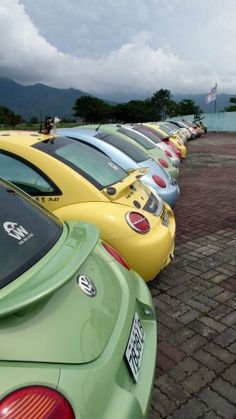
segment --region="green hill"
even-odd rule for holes
[[[54,88],[41,84],[37,84],[30,86],[24,86],[12,80],[4,78],[0,78],[0,104],[9,108],[26,119],[29,119],[35,115],[39,120],[41,114],[42,119],[49,114],[53,116],[57,115],[60,117],[69,118],[73,117],[73,106],[78,98],[84,95],[88,95],[88,93],[73,88],[65,89]]]

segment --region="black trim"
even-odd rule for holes
[[[0,153],[7,155],[23,163],[27,166],[36,171],[39,175],[43,177],[54,190],[51,192],[44,193],[40,191],[39,192],[41,193],[30,193],[26,191],[25,192],[30,194],[32,196],[58,196],[62,195],[62,192],[54,182],[45,173],[32,163],[24,158],[13,153],[0,148]],[[12,179],[6,179],[9,181],[14,184],[21,189],[23,189],[23,186],[20,186],[20,183],[15,183],[10,180]]]

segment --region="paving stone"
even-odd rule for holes
[[[231,328],[227,328],[226,330],[219,335],[214,338],[214,342],[218,343],[220,345],[225,348],[226,347],[230,345],[235,339],[236,338],[236,334],[235,330]]]
[[[232,277],[227,280],[222,281],[220,285],[224,288],[232,292],[236,293],[236,279]]]
[[[217,374],[221,372],[226,368],[226,364],[215,357],[209,353],[202,349],[197,350],[199,351],[194,352],[194,353],[192,356],[202,364],[204,365],[210,370]]]
[[[193,290],[188,289],[188,290],[179,295],[178,294],[178,299],[182,301],[182,302],[186,302],[190,299],[198,295],[198,292],[197,292]]]
[[[206,410],[207,410],[205,404],[200,401],[196,398],[193,398],[187,402],[184,406],[181,406],[181,408],[173,413],[172,418],[173,419],[196,419],[202,416]]]
[[[168,315],[173,318],[179,319],[179,317],[180,317],[188,311],[189,311],[189,307],[185,304],[183,303],[181,303],[173,307],[168,310]]]
[[[159,296],[159,299],[158,300],[163,302],[173,307],[174,306],[178,305],[180,302],[177,298],[173,298],[167,294],[162,294],[163,295]]]
[[[168,291],[168,294],[171,296],[175,296],[173,297],[177,296],[182,293],[186,291],[187,290],[189,289],[184,285],[180,284],[182,285],[179,285],[175,287]]]
[[[226,290],[228,291],[221,292],[223,293],[217,295],[217,296],[214,297],[214,300],[218,301],[220,303],[224,303],[226,302],[235,296],[235,294],[230,291]]]
[[[216,331],[220,333],[224,331],[226,328],[227,327],[221,324],[221,323],[216,321],[210,317],[206,316],[203,316],[199,318],[199,321],[203,323],[207,326]]]
[[[205,272],[200,274],[200,276],[204,279],[208,280],[217,275],[218,275],[218,271],[216,270],[209,270]]]
[[[173,332],[171,330],[161,323],[158,323],[157,325],[158,335],[161,339],[161,337],[166,338],[168,338]]]
[[[228,347],[229,351],[234,352],[232,353],[236,354],[236,342],[235,342]]]
[[[202,313],[206,313],[210,311],[211,309],[210,307],[205,305],[205,304],[200,301],[193,299],[189,299],[191,300],[188,300],[187,304],[192,308],[197,309],[198,311]]]
[[[164,374],[170,370],[175,366],[175,362],[171,359],[167,357],[164,353],[159,351],[157,355],[157,367],[158,371],[157,378],[158,380],[159,376]]]
[[[180,349],[186,353],[187,354],[191,354],[205,344],[207,340],[201,336],[197,334],[194,335],[194,336],[181,345],[180,344]]]
[[[167,375],[163,375],[157,380],[155,382],[156,387],[163,393],[171,400],[175,402],[177,406],[184,402],[188,399],[189,395],[187,392],[185,392],[181,386],[175,383],[175,382],[172,378]]]
[[[156,411],[158,410],[155,410],[154,406],[151,405],[150,411],[149,412],[148,419],[161,419],[161,415],[160,417],[159,412]]]
[[[221,318],[221,322],[226,325],[231,327],[236,326],[236,311],[231,311],[231,313],[230,313],[225,316]]]
[[[166,314],[159,312],[158,316],[157,317],[158,321],[163,324],[170,329],[175,332],[181,329],[182,328],[182,324],[176,320],[174,319],[173,319]]]
[[[154,413],[158,414],[158,413],[163,417],[165,417],[169,415],[176,409],[176,405],[174,401],[170,400],[171,399],[164,394],[160,392],[160,390],[155,387],[154,386],[153,394],[152,403],[157,411],[153,413],[153,419],[157,419],[158,416],[154,416]],[[151,419],[151,417],[148,418]]]
[[[198,318],[199,316],[199,312],[196,310],[191,309],[184,313],[183,315],[179,316],[178,320],[185,325],[187,325],[193,321],[193,320]]]
[[[218,303],[212,299],[207,297],[208,296],[202,295],[197,295],[195,298],[195,299],[208,306],[212,308],[216,308],[218,305]]]
[[[208,338],[214,334],[216,334],[216,331],[206,325],[202,323],[198,320],[195,320],[189,324],[189,327],[196,332],[196,333]]]
[[[222,419],[222,417],[217,415],[216,414],[213,410],[210,411],[204,414],[205,415],[200,418],[204,419]],[[158,419],[158,417],[154,418],[152,419]],[[151,419],[150,417],[149,419]]]
[[[180,382],[182,381],[189,375],[194,371],[196,371],[200,366],[200,364],[195,360],[191,357],[188,357],[183,360],[183,361],[178,363],[169,373],[170,376],[173,377],[176,382]]]
[[[232,311],[232,309],[226,305],[220,305],[215,309],[210,311],[209,316],[217,320],[221,319],[223,316],[223,318]]]
[[[236,388],[236,362],[228,368],[222,375],[223,378],[230,383]]]
[[[185,391],[186,391],[191,394],[196,393],[198,393],[205,385],[213,380],[215,376],[215,372],[211,371],[204,367],[200,367],[197,371],[193,372],[190,376],[186,377],[184,381],[181,384]]]
[[[177,349],[175,346],[166,340],[162,340],[162,338],[159,342],[158,348],[160,352],[164,353],[165,355],[176,363],[182,360],[185,356],[185,354]]]
[[[169,337],[169,341],[170,339],[173,343],[180,344],[186,341],[191,337],[193,336],[194,332],[190,329],[186,327],[183,327],[183,328],[176,332],[177,333],[172,333]]]
[[[212,298],[218,295],[222,292],[222,288],[221,287],[217,285],[213,286],[211,284],[211,288],[207,289],[204,294],[206,296],[209,298]]]
[[[207,388],[203,390],[202,390],[198,397],[201,401],[205,403],[209,408],[214,410],[216,413],[224,418],[230,419],[234,419],[236,411],[235,410],[235,406],[230,403],[216,392],[210,389],[211,388]]]
[[[235,215],[236,201],[236,149],[235,134],[214,133],[188,144],[189,156],[181,167],[182,171],[179,179],[182,195],[175,208],[177,226],[175,260],[158,275],[157,281],[151,281],[150,287],[157,313],[159,338],[158,363],[155,376],[155,384],[149,419],[236,419],[236,405],[234,399],[236,384],[236,328],[235,323],[236,301],[236,219]],[[220,175],[223,179],[222,185],[216,185],[215,180]],[[217,208],[212,205],[213,197],[219,204]],[[227,199],[230,192],[231,200]]]
[[[233,364],[231,363],[235,362],[235,356],[230,352],[226,349],[224,349],[219,345],[216,344],[212,342],[210,342],[204,346],[204,350],[210,353],[215,357],[223,362],[228,365]]]
[[[219,377],[220,378],[218,378],[210,384],[211,388],[218,393],[218,394],[226,399],[232,404],[236,405],[236,388],[226,381]],[[235,409],[235,415],[236,413],[236,407]]]

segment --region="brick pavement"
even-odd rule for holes
[[[236,419],[236,134],[211,133],[204,137],[188,143],[188,157],[182,165],[180,178],[181,198],[175,209],[177,227],[175,260],[149,285],[156,309],[158,324],[158,360],[152,401],[149,419],[215,419],[219,418]]]

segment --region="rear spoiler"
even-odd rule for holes
[[[117,183],[113,185],[109,186],[102,190],[104,194],[109,200],[114,201],[120,197],[124,192],[125,189],[132,185],[140,178],[146,174],[150,169],[151,168],[143,167],[145,168],[133,169],[129,170],[128,172],[128,176],[124,179]]]

